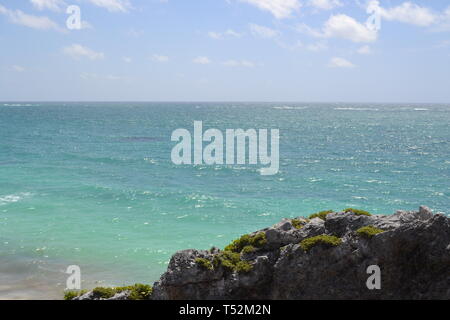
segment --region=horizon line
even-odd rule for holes
[[[326,104],[450,104],[450,102],[413,102],[387,101],[383,102],[365,101],[367,102],[359,101],[314,101],[274,100],[261,101],[253,100],[0,100],[1,104],[10,103],[261,103],[281,103]]]

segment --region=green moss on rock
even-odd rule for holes
[[[82,295],[88,292],[86,291],[88,290],[67,290],[69,291],[65,291],[64,296],[64,300],[73,300],[73,299]]]
[[[371,238],[375,235],[380,233],[384,232],[384,230],[371,226],[364,226],[366,227],[359,228],[356,232],[359,236],[370,239]]]
[[[240,260],[240,255],[241,254],[230,251],[223,251],[216,255],[215,255],[213,259],[213,263],[214,267],[219,267],[221,266],[229,270],[234,270],[235,266]]]
[[[195,261],[196,264],[203,268],[208,270],[212,270],[213,269],[213,265],[211,261],[205,258],[196,258]]]
[[[235,270],[236,272],[241,273],[246,273],[251,271],[253,267],[249,262],[245,261],[239,261],[236,265]]]
[[[96,299],[107,299],[113,297],[117,292],[115,288],[105,287],[97,287],[92,290],[93,296]]]
[[[348,209],[342,210],[347,213],[350,212],[354,213],[356,215],[360,215],[371,216],[371,213],[368,212],[363,210],[351,208],[346,208]]]
[[[117,287],[118,292],[129,291],[130,291],[130,293],[128,299],[133,300],[149,300],[152,294],[153,290],[153,289],[150,285],[140,284],[134,284],[136,285],[118,288]]]
[[[310,219],[319,218],[323,220],[325,220],[327,215],[333,212],[333,210],[326,210],[328,211],[323,211],[316,213],[310,215],[309,218]]]
[[[222,267],[230,271],[244,272],[248,272],[252,269],[252,265],[246,261],[242,261],[240,257],[240,253],[233,252],[228,250],[229,251],[223,251],[213,257],[213,263],[214,267]]]
[[[291,223],[294,228],[299,229],[303,228],[307,222],[307,221],[297,218],[291,220]]]
[[[267,243],[266,237],[264,232],[261,232],[257,234],[252,236],[247,234],[242,236],[238,239],[235,240],[224,248],[225,251],[230,251],[232,252],[239,253],[247,246],[251,246],[255,248],[260,248],[263,246]]]
[[[248,245],[246,246],[242,249],[241,254],[248,254],[253,252],[257,249],[251,245]]]
[[[300,242],[300,246],[304,251],[308,251],[312,248],[317,245],[325,245],[329,247],[337,246],[341,244],[342,240],[339,238],[335,236],[324,235],[320,235],[318,236],[312,237],[305,239]]]
[[[97,299],[107,299],[111,298],[117,294],[125,291],[129,291],[128,300],[149,300],[151,296],[153,288],[149,285],[141,284],[135,284],[130,286],[116,287],[97,287],[92,290],[92,298]],[[87,290],[82,290],[80,291],[69,291],[65,292],[64,299],[67,300],[71,300],[84,294],[88,292]]]

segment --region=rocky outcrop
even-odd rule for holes
[[[252,264],[253,268],[248,272],[237,272],[219,266],[208,269],[196,262],[197,257],[212,261],[220,251],[216,249],[212,251],[188,250],[177,252],[171,259],[167,270],[153,288],[153,299],[450,299],[450,219],[441,214],[434,215],[427,207],[421,207],[419,211],[399,211],[392,215],[359,215],[352,212],[338,212],[327,214],[324,221],[318,217],[308,221],[300,218],[295,221],[302,223],[300,228],[293,227],[293,219],[285,219],[272,227],[258,231],[265,233],[267,241],[262,247],[251,253],[240,254],[242,259]],[[338,246],[319,242],[308,250],[304,250],[300,244],[303,240],[323,234],[338,237],[342,240]],[[377,265],[380,269],[381,289],[369,290],[366,283],[371,274],[367,274],[367,268],[372,265]],[[370,237],[356,232],[366,226],[372,226],[384,231]]]
[[[178,252],[173,255],[166,271],[154,285],[151,299],[363,299],[450,299],[450,219],[442,214],[434,214],[426,207],[421,207],[419,211],[399,211],[392,215],[368,215],[355,211],[327,213],[312,219],[285,219],[272,227],[261,230],[242,238],[223,251],[215,248],[207,251],[190,249]],[[368,273],[368,266],[379,266],[380,288],[370,290],[367,285],[377,274]],[[126,293],[116,297],[124,300]]]

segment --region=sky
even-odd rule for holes
[[[254,101],[450,103],[450,3],[446,0],[385,1],[367,0],[0,0],[0,101]],[[80,29],[69,29],[67,22],[71,15],[67,13],[68,6],[77,6],[80,11]]]

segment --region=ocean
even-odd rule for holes
[[[78,265],[81,269],[83,288],[153,282],[163,273],[172,254],[178,250],[189,248],[208,249],[213,246],[222,247],[240,235],[272,225],[285,217],[306,216],[317,211],[353,207],[379,214],[390,214],[399,209],[412,210],[426,204],[437,212],[450,213],[450,105],[426,104],[270,103],[81,103],[1,102],[0,107],[0,298],[61,299],[68,275],[64,272],[69,265]],[[174,165],[171,160],[171,152],[176,142],[170,141],[174,129],[185,128],[192,132],[194,121],[202,121],[204,129],[280,129],[280,165],[278,175],[260,176],[260,165]]]

